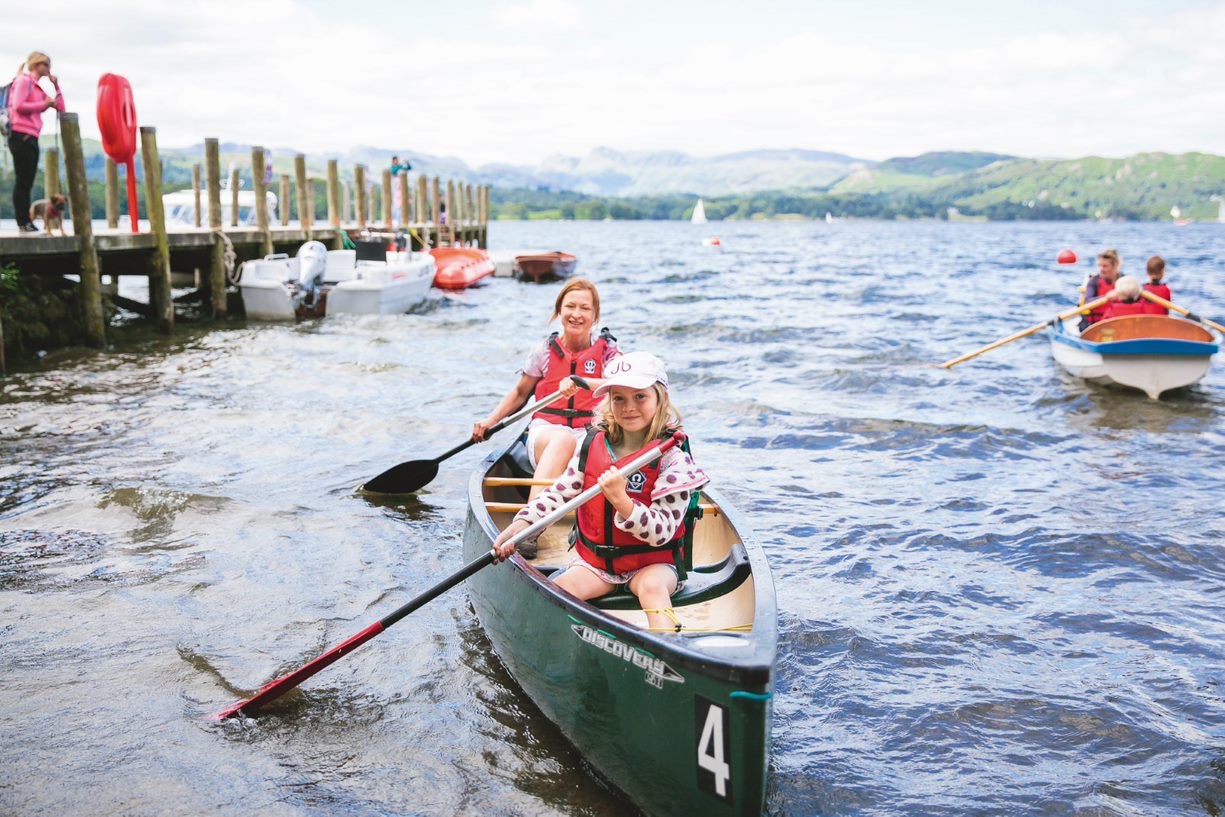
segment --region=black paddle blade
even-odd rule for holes
[[[366,482],[360,489],[368,493],[389,494],[404,494],[414,492],[429,483],[438,474],[438,461],[434,459],[428,460],[417,460],[401,463],[389,469]]]

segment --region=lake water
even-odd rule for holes
[[[780,600],[780,645],[768,813],[776,815],[1216,815],[1225,810],[1225,368],[1221,357],[1200,385],[1151,402],[1140,393],[1089,386],[1058,371],[1040,334],[945,371],[930,366],[1051,316],[1069,305],[1094,252],[1114,245],[1132,273],[1155,251],[1167,257],[1175,299],[1209,317],[1225,318],[1225,226],[1211,225],[776,223],[615,223],[493,223],[492,246],[570,249],[603,292],[604,319],[625,348],[652,350],[666,359],[698,460],[743,512],[768,552]],[[129,331],[111,352],[57,355],[0,383],[0,814],[625,815],[634,807],[603,787],[498,664],[461,587],[307,682],[293,704],[267,717],[215,724],[204,717],[362,628],[458,566],[467,477],[487,447],[455,456],[415,499],[388,505],[356,496],[354,486],[392,464],[449,450],[513,382],[520,360],[542,337],[556,288],[498,279],[470,292],[440,295],[410,315],[179,330],[170,341]],[[1085,259],[1075,270],[1053,264],[1066,245]],[[722,250],[700,243],[718,233]]]

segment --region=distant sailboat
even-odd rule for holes
[[[701,198],[699,198],[691,216],[691,223],[698,224],[703,224],[707,223],[707,219],[704,208],[703,202]]]

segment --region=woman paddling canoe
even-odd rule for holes
[[[580,391],[570,378],[572,374],[581,377],[594,389],[601,384],[605,366],[620,354],[615,338],[604,328],[597,336],[593,330],[600,316],[599,293],[594,283],[584,278],[575,278],[566,283],[558,294],[550,321],[560,319],[561,331],[552,334],[528,356],[518,380],[486,418],[473,425],[472,440],[483,441],[488,429],[534,396],[538,400],[561,389],[569,399],[564,407],[547,407],[535,413],[528,427],[527,452],[536,477],[548,480],[559,476],[573,455],[591,422],[596,401],[592,393]],[[539,492],[538,486],[531,491],[532,496]]]

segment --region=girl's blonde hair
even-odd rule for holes
[[[34,67],[39,64],[45,62],[50,64],[51,58],[45,53],[38,51],[32,51],[28,56],[25,62],[25,68],[29,71],[33,71]]]
[[[670,399],[668,390],[659,382],[652,385],[657,398],[657,407],[656,412],[647,430],[647,442],[660,438],[666,429],[680,429],[682,424],[682,414]],[[611,404],[612,393],[610,391],[596,408],[595,412],[598,422],[606,427],[608,440],[614,445],[619,444],[624,436],[624,430],[614,419]]]
[[[563,287],[556,298],[554,310],[550,318],[550,322],[560,317],[560,311],[567,295],[571,292],[577,290],[585,290],[591,293],[594,310],[594,316],[593,321],[598,321],[600,317],[600,297],[595,284],[589,280],[581,277],[569,280]]]

